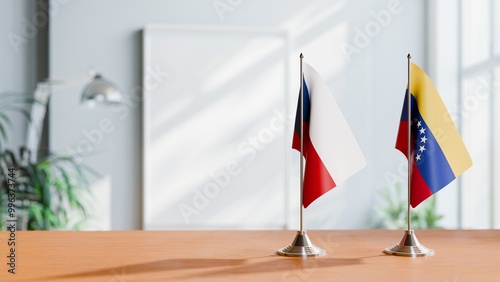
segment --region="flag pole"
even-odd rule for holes
[[[304,57],[302,53],[300,53],[300,90],[299,94],[300,100],[300,112],[299,110],[300,118],[300,201],[299,205],[300,211],[300,232],[303,232],[303,191],[304,169],[304,154],[303,156],[304,148],[304,137],[303,118],[304,120],[303,113],[304,105],[303,100],[304,102],[303,91],[303,57]]]
[[[407,220],[407,229],[399,243],[391,247],[386,248],[383,252],[387,254],[401,256],[413,257],[430,256],[434,255],[434,250],[426,248],[424,245],[420,244],[414,232],[411,228],[411,185],[412,159],[412,152],[411,145],[413,141],[411,132],[412,126],[411,99],[412,99],[411,88],[411,55],[409,52],[407,56],[408,66],[408,80],[407,84],[408,88],[406,93],[407,97],[406,101],[407,105],[408,139],[407,147],[408,146],[407,154],[408,164],[408,185]]]
[[[276,253],[281,256],[301,257],[316,256],[320,256],[326,254],[326,251],[314,245],[309,238],[306,230],[303,229],[303,196],[304,184],[303,186],[304,178],[304,157],[303,153],[304,145],[303,111],[304,102],[303,83],[304,80],[303,75],[303,60],[304,56],[300,52],[300,79],[299,102],[299,108],[298,113],[300,116],[300,220],[300,228],[297,232],[293,242],[289,245],[283,248],[279,249]]]
[[[411,211],[410,207],[411,197],[411,178],[412,158],[411,141],[412,143],[411,132],[412,119],[411,110],[411,72],[410,68],[411,60],[411,55],[412,54],[408,53],[407,58],[407,75],[408,73],[407,82],[408,87],[407,94],[407,106],[408,112],[407,110],[408,126],[408,142],[407,144],[408,148],[407,152],[408,166],[408,193],[407,198],[408,196],[407,205],[407,232],[411,231]]]

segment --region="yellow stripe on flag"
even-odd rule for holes
[[[423,119],[433,134],[441,148],[456,178],[457,177],[472,166],[472,160],[460,136],[456,127],[445,106],[431,80],[424,71],[419,68],[416,64],[411,63],[411,93],[416,99],[419,111]]]

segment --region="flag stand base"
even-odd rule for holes
[[[297,234],[292,244],[291,244],[286,247],[282,248],[277,251],[277,254],[283,256],[301,257],[314,256],[321,256],[326,254],[326,251],[314,245],[310,240],[305,230],[297,231]]]
[[[404,235],[401,240],[399,244],[386,248],[383,252],[390,255],[403,256],[413,257],[430,256],[434,255],[434,250],[426,248],[426,247],[419,243],[418,239],[414,233],[414,230],[406,230]]]

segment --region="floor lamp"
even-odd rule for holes
[[[27,147],[31,153],[32,162],[36,160],[40,144],[40,139],[43,128],[43,122],[45,118],[48,102],[54,88],[68,87],[80,84],[85,84],[81,96],[81,103],[92,107],[97,103],[108,105],[118,104],[122,102],[122,95],[116,86],[112,83],[93,71],[90,71],[89,76],[85,78],[81,79],[60,80],[54,79],[48,79],[38,82],[34,94],[36,102],[32,107],[31,114],[32,119],[28,127],[27,138]]]

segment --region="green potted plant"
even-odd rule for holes
[[[407,229],[407,198],[402,192],[401,182],[395,182],[393,189],[384,188],[380,194],[381,203],[377,203],[374,208],[376,217],[374,221],[373,227],[377,228],[398,229]],[[439,213],[438,215],[436,197],[432,196],[417,207],[411,210],[411,220],[412,228],[417,229],[441,229],[440,221],[444,218]]]
[[[17,152],[7,148],[5,144],[8,139],[8,130],[12,128],[12,122],[8,112],[18,112],[31,122],[31,117],[27,107],[37,101],[22,95],[8,93],[0,95],[0,192],[2,219],[2,227],[6,224],[7,214],[9,206],[9,196],[13,190],[8,188],[14,188],[15,205],[14,210],[15,215],[18,219],[18,229],[37,230],[68,229],[78,229],[88,217],[88,207],[87,203],[91,195],[87,178],[88,172],[94,172],[83,164],[77,162],[75,157],[55,154],[40,154],[21,146]],[[39,158],[31,158],[31,154],[37,154]]]

